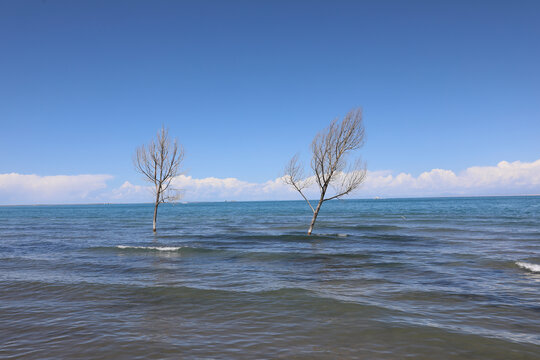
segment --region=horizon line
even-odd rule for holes
[[[368,200],[372,200],[376,201],[381,200],[391,200],[436,199],[469,198],[483,198],[506,197],[540,197],[540,194],[518,194],[516,195],[458,195],[436,196],[428,196],[378,197],[354,198],[338,199],[334,199],[330,201],[345,201]],[[105,202],[96,202],[94,203],[67,203],[49,204],[45,203],[31,204],[0,204],[0,207],[49,206],[77,206],[100,205],[154,205],[154,202],[129,202],[125,203]],[[163,204],[182,205],[205,203],[236,203],[259,202],[281,202],[306,201],[302,199],[289,200],[227,200],[205,201],[189,201],[169,202]],[[310,199],[310,201],[318,201],[315,199]]]

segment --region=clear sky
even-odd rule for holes
[[[131,165],[134,148],[149,141],[163,123],[186,148],[185,172],[193,179],[232,178],[251,184],[261,184],[279,177],[287,160],[298,151],[307,158],[312,137],[335,117],[341,117],[351,108],[362,106],[368,139],[361,153],[373,174],[407,174],[416,179],[435,168],[460,174],[472,167],[496,167],[503,161],[536,169],[524,179],[528,186],[500,183],[499,193],[539,193],[540,153],[540,1],[211,1],[30,1],[0,1],[0,175],[0,204],[18,201],[8,195],[21,180],[9,176],[35,175],[38,182],[26,177],[33,191],[65,174],[67,182],[79,175],[101,175],[98,191],[113,191],[126,182],[134,186],[145,184]],[[62,201],[109,200],[105,193],[92,197],[84,196]],[[383,195],[422,195],[422,192],[388,192],[377,190]],[[19,202],[55,202],[51,198],[34,200],[27,198]],[[430,195],[454,194],[441,188]],[[118,202],[132,198],[117,196]]]

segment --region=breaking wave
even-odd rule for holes
[[[117,245],[119,246],[115,246],[119,249],[132,249],[147,250],[166,251],[177,251],[181,249],[183,247],[168,247],[148,246],[133,246],[121,245]]]
[[[516,266],[517,265],[522,268],[533,272],[540,272],[540,265],[524,262],[516,262]]]

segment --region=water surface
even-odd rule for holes
[[[152,205],[97,205],[0,207],[0,359],[57,359],[61,358],[126,359],[219,359],[288,358],[302,359],[371,358],[375,359],[434,358],[539,359],[540,347],[540,197],[479,198],[333,201],[324,204],[313,236],[305,235],[310,219],[310,210],[304,202],[197,203],[160,206],[157,235],[151,232]]]

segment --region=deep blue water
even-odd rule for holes
[[[66,358],[119,359],[277,358],[324,359],[349,358],[401,359],[406,357],[432,359],[540,359],[540,197],[499,197],[495,198],[466,198],[330,201],[323,206],[312,237],[305,234],[312,214],[304,202],[266,202],[170,204],[160,205],[157,234],[151,233],[153,205],[0,206],[0,359],[55,359]]]

